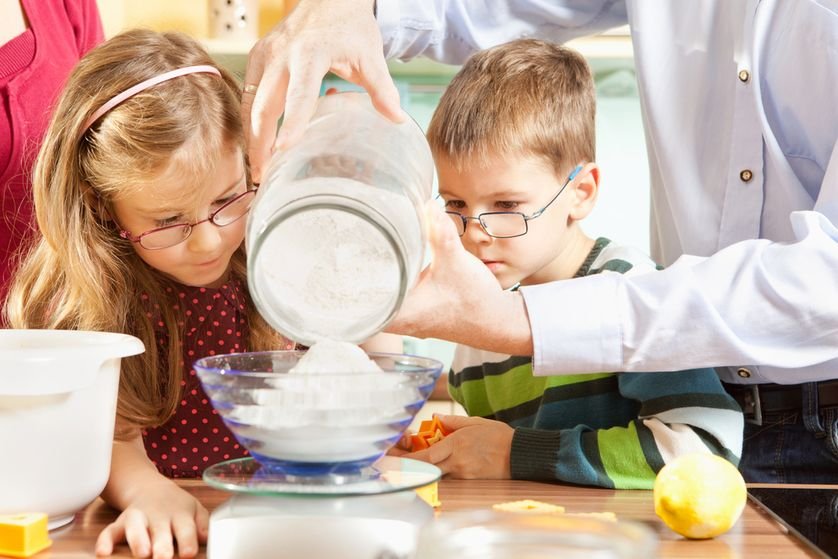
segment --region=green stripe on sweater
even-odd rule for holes
[[[615,427],[598,431],[598,445],[603,467],[606,473],[616,487],[631,489],[651,489],[656,474],[649,466],[642,450],[634,422],[625,427]]]
[[[579,388],[579,390],[570,390],[567,397],[579,397],[579,391],[585,392],[584,385],[589,382],[614,376],[614,373],[585,374],[539,377],[533,375],[531,362],[511,369],[502,375],[493,375],[457,383],[449,383],[449,392],[453,399],[464,406],[469,415],[488,417],[501,410],[509,410],[541,398],[549,390],[552,395],[551,400],[560,399],[556,395],[561,393],[561,387]]]

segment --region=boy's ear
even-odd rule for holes
[[[575,220],[579,220],[583,219],[589,215],[595,205],[598,194],[599,176],[599,168],[595,163],[591,162],[583,165],[582,169],[577,175],[571,185],[573,201],[569,214],[570,219]]]

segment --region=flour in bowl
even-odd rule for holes
[[[380,372],[381,368],[369,358],[362,348],[354,344],[332,340],[322,340],[313,344],[296,365],[290,369],[288,373],[306,373],[310,374]]]

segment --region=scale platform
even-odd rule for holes
[[[413,557],[420,528],[433,518],[433,509],[412,490],[438,481],[442,473],[436,466],[415,460],[385,456],[370,467],[351,474],[316,476],[290,476],[267,469],[251,458],[227,461],[207,469],[203,477],[209,485],[233,493],[233,497],[214,510],[211,516],[207,554],[210,559],[242,558],[255,559],[311,558],[396,559]]]

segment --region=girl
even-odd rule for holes
[[[182,557],[194,556],[207,531],[207,511],[192,497],[167,478],[200,476],[205,466],[246,455],[210,405],[190,365],[201,356],[250,350],[294,347],[267,325],[248,300],[243,243],[245,218],[256,193],[248,178],[240,119],[240,89],[230,74],[218,67],[195,41],[181,34],[135,30],[114,37],[85,56],[70,77],[49,128],[34,171],[33,184],[37,220],[42,235],[19,268],[5,311],[13,328],[55,328],[125,332],[138,336],[146,343],[146,354],[123,360],[111,473],[103,498],[123,513],[98,538],[96,553],[111,554],[114,544],[125,538],[135,556],[172,557],[174,539]]]

